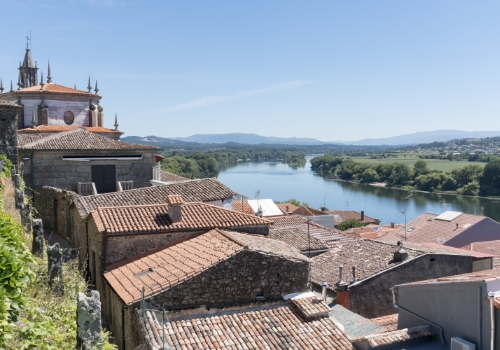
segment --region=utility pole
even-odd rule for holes
[[[404,211],[402,213],[404,214],[405,220],[405,224],[404,228],[405,232],[405,242],[407,239],[407,224],[406,207],[406,202],[413,194],[414,193],[410,193],[409,195],[403,198],[404,204]]]

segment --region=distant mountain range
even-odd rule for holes
[[[313,138],[300,138],[294,137],[288,138],[260,136],[262,135],[243,133],[230,133],[228,134],[197,134],[187,137],[172,137],[171,139],[187,142],[210,143],[228,143],[233,142],[243,144],[278,144],[301,145],[316,145],[326,143]]]
[[[122,140],[128,142],[152,144],[158,143],[165,144],[170,144],[170,146],[179,146],[188,145],[196,147],[196,144],[221,144],[234,143],[252,145],[263,144],[274,145],[316,145],[333,144],[363,146],[375,146],[382,145],[393,146],[414,145],[423,143],[444,142],[456,139],[473,138],[480,138],[500,136],[500,131],[478,131],[444,130],[436,130],[438,131],[419,132],[403,135],[384,138],[373,138],[356,141],[338,141],[326,142],[311,138],[300,138],[294,137],[288,138],[263,136],[255,134],[243,133],[213,134],[198,134],[187,137],[173,137],[167,138],[155,136],[148,136],[144,137],[134,136],[123,137]]]

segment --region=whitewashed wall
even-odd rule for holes
[[[75,119],[72,125],[79,126],[87,126],[89,121],[88,118],[88,110],[89,102],[81,101],[71,101],[51,100],[45,99],[44,102],[49,111],[48,120],[48,125],[67,125],[64,121],[64,113],[69,110],[75,115]],[[31,125],[33,109],[37,113],[39,104],[41,103],[41,99],[22,99],[21,102],[24,106],[24,123],[25,127],[30,127]]]

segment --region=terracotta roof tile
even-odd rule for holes
[[[51,135],[23,145],[20,149],[35,150],[157,150],[160,148],[156,147],[129,143],[115,140],[86,131],[83,127],[70,131],[55,133]]]
[[[122,207],[100,207],[95,211],[91,213],[92,217],[99,216],[103,224],[107,234],[116,234],[162,232],[173,232],[183,230],[193,230],[217,228],[237,228],[256,225],[269,225],[270,221],[254,216],[237,212],[207,204],[193,202],[195,203],[185,203],[181,208],[182,217],[181,221],[173,223],[168,214],[168,204],[126,206]]]
[[[356,228],[352,228],[345,231],[356,235],[357,236],[364,238],[374,239],[387,234],[391,232],[396,229],[395,228],[379,225],[371,224],[365,225],[367,226]]]
[[[256,215],[254,211],[248,202],[249,201],[243,201],[237,200],[232,202],[232,209],[235,211],[252,215]]]
[[[41,85],[37,85],[20,89],[21,90],[15,90],[16,93],[29,93],[33,92],[46,93],[68,93],[73,94],[86,95],[99,98],[100,96],[93,93],[75,89],[67,87],[53,83],[48,83],[44,85],[44,89],[41,91]]]
[[[110,129],[103,127],[76,126],[66,125],[40,125],[35,128],[26,128],[18,130],[18,134],[28,134],[41,133],[46,135],[46,133],[61,132],[75,130],[79,128],[83,128],[89,132],[98,133],[117,133],[122,134],[124,133],[118,130]]]
[[[329,213],[327,212],[320,211],[306,206],[301,206],[294,210],[292,213],[298,215],[310,216],[321,215],[326,215]]]
[[[334,246],[343,241],[355,239],[357,237],[345,234],[341,231],[329,229],[313,222],[308,223],[306,218],[296,215],[286,216],[275,217],[268,219],[274,223],[273,224],[270,229],[270,235],[274,230],[278,231],[277,235],[281,234],[283,228],[292,228],[300,230],[305,233],[309,232],[311,236],[319,240],[330,247]]]
[[[290,214],[294,211],[299,208],[298,206],[294,205],[291,203],[283,203],[279,204],[276,204],[281,211],[285,214]],[[288,212],[287,210],[288,207]]]
[[[173,205],[180,205],[184,204],[184,202],[182,198],[182,196],[178,195],[168,195],[167,198],[167,203]]]
[[[214,178],[205,179],[189,180],[161,186],[148,187],[104,194],[80,197],[75,201],[75,205],[81,217],[85,218],[91,211],[95,210],[99,207],[113,207],[139,205],[166,204],[168,195],[180,195],[187,202],[208,202],[221,200],[231,198],[236,193]]]
[[[476,272],[458,275],[451,276],[432,279],[421,281],[412,282],[398,285],[397,287],[402,286],[409,285],[432,284],[455,283],[479,281],[483,281],[488,282],[498,280],[500,280],[500,271],[496,270],[483,270]]]
[[[20,147],[24,146],[24,145],[38,140],[44,138],[45,138],[55,134],[53,133],[43,133],[39,134],[18,134],[17,141],[18,139],[18,146]]]
[[[245,249],[297,259],[310,261],[295,249],[281,242],[259,236],[214,229],[189,239],[171,243],[127,260],[106,267],[104,277],[122,300],[127,304],[138,301],[141,295],[142,288],[145,287],[145,297],[154,295],[194,276],[214,265],[229,258],[240,251]]]
[[[397,330],[399,314],[395,313],[397,314],[393,314],[379,317],[371,319],[372,322],[380,326],[384,327],[384,332],[389,332]]]
[[[309,241],[309,236],[306,229],[302,228],[293,227],[291,228],[279,228],[270,230],[269,237],[275,239],[285,242],[293,246],[302,251],[306,251],[310,248],[312,250],[322,250],[330,248],[328,245],[312,235]]]
[[[429,337],[429,338],[435,335],[435,332],[431,330],[429,326],[425,325],[411,328],[407,328],[390,332],[370,335],[355,339],[351,339],[354,343],[362,340],[366,340],[370,344],[371,348],[375,348],[406,341],[420,338]]]
[[[311,296],[313,297],[291,298],[292,301],[299,310],[306,318],[310,318],[328,316],[331,310],[322,300],[318,300],[315,296]]]
[[[177,182],[186,180],[190,180],[189,179],[163,170],[161,170],[160,173],[161,181],[164,182]]]
[[[243,310],[224,313],[211,316],[197,316],[172,320],[166,324],[167,342],[175,348],[195,350],[208,349],[232,350],[239,349],[267,349],[271,350],[286,349],[343,350],[355,349],[347,338],[346,334],[339,329],[331,317],[325,317],[306,321],[292,303],[254,310]],[[153,312],[148,312],[144,318],[140,318],[143,333],[151,347],[162,348],[161,329],[162,325]]]
[[[490,255],[497,257],[500,257],[500,240],[493,240],[491,241],[473,242],[461,248],[472,252],[483,254]]]
[[[337,210],[333,210],[328,212],[329,214],[338,216],[340,219],[344,220],[351,219],[355,219],[359,221],[361,221],[366,224],[377,224],[381,221],[380,220],[364,215],[364,219],[362,221],[361,218],[361,213],[352,210],[348,211]]]

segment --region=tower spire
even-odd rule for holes
[[[48,61],[48,68],[47,83],[52,83],[52,79],[50,67],[50,61]]]
[[[98,87],[98,83],[96,79],[95,87],[94,92],[95,90],[95,94],[97,94],[99,90]]]
[[[0,77],[0,93],[3,93],[4,90],[2,80]]]
[[[119,125],[117,121],[117,114],[115,114],[115,125],[114,123],[115,129],[114,128],[115,131],[119,129],[118,128]]]
[[[43,71],[41,71],[41,79],[40,83],[41,87],[40,90],[44,90],[44,84],[45,86],[43,79]]]
[[[10,92],[11,92],[15,91],[13,89],[13,84],[11,79],[10,88]]]
[[[88,88],[88,92],[90,93],[92,88],[90,82],[90,77],[89,75],[87,90]]]

